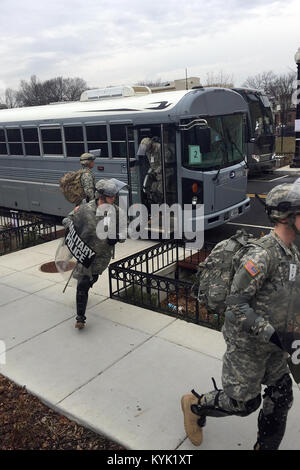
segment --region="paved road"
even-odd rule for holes
[[[237,218],[235,220],[224,225],[210,230],[205,233],[205,240],[208,241],[217,242],[229,237],[235,233],[238,228],[244,228],[256,237],[260,237],[262,233],[267,234],[273,226],[265,213],[263,205],[255,198],[255,194],[258,194],[264,200],[266,195],[273,187],[282,183],[291,183],[295,181],[299,175],[289,173],[282,171],[253,177],[248,180],[247,192],[251,200],[251,207],[247,214]]]

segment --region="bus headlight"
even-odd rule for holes
[[[203,204],[203,192],[204,194],[203,186],[203,182],[201,181],[195,181],[194,179],[186,178],[182,178],[182,204],[191,204],[195,205],[198,204]]]

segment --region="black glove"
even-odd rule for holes
[[[114,239],[107,238],[107,242],[110,246],[114,246],[118,241],[118,238]]]
[[[276,331],[274,331],[274,332],[270,338],[270,340],[268,340],[277,346],[281,349],[283,350],[283,347],[279,337]]]

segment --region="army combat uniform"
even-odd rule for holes
[[[86,202],[89,202],[94,199],[95,191],[95,186],[96,182],[94,174],[90,168],[89,165],[95,160],[95,156],[89,153],[85,153],[80,156],[80,161],[82,168],[82,172],[80,182],[84,192]]]
[[[100,275],[107,267],[111,259],[113,252],[113,247],[108,244],[107,239],[99,239],[96,232],[97,225],[100,220],[103,220],[103,216],[97,216],[97,205],[95,200],[93,200],[81,207],[75,212],[70,213],[68,217],[63,219],[63,223],[67,228],[71,221],[73,221],[78,234],[93,251],[96,252],[96,256],[89,268],[85,268],[82,264],[78,263],[75,269],[73,276],[77,279],[84,276],[88,276],[92,280],[93,276]]]
[[[246,402],[260,394],[261,384],[271,386],[285,374],[288,373],[287,360],[287,354],[269,341],[275,329],[283,345],[285,340],[287,308],[290,292],[290,284],[294,284],[290,277],[290,265],[300,267],[300,255],[297,247],[293,244],[288,248],[274,232],[261,239],[261,243],[266,245],[266,249],[254,245],[243,257],[236,266],[230,295],[226,302],[228,307],[225,313],[225,323],[223,329],[224,337],[228,347],[224,357],[222,379],[224,391],[232,398]],[[247,333],[250,322],[254,322],[251,334]],[[262,320],[255,321],[259,315]],[[241,355],[241,349],[245,353]]]
[[[108,266],[114,254],[114,246],[118,241],[124,242],[125,238],[121,235],[117,233],[120,217],[125,218],[125,227],[126,225],[126,218],[122,211],[114,204],[102,204],[98,205],[98,199],[102,192],[107,192],[106,196],[117,195],[117,185],[104,180],[99,180],[96,185],[95,199],[83,205],[80,205],[78,209],[71,212],[69,216],[63,219],[63,224],[67,229],[73,221],[78,236],[97,254],[88,268],[78,262],[73,273],[73,277],[78,280],[76,296],[77,315],[76,319],[79,324],[84,325],[86,319],[85,314],[88,298],[88,291],[98,279],[101,274]],[[112,226],[112,231],[105,234],[105,237],[100,236],[106,232],[105,227]],[[120,227],[124,227],[124,220],[122,220]]]
[[[145,154],[148,160],[150,167],[148,174],[147,181],[149,177],[150,183],[146,185],[145,190],[150,196],[151,202],[159,204],[163,202],[163,189],[162,166],[161,143],[155,138],[150,139],[148,136],[141,141],[141,145],[145,147]],[[171,168],[165,168],[166,180],[166,186],[169,190],[174,185],[174,170]],[[174,155],[170,148],[166,144],[165,149],[165,163],[171,163],[174,157]]]
[[[295,345],[294,341],[300,337],[298,322],[300,305],[300,253],[293,242],[300,233],[300,178],[292,184],[284,184],[274,187],[267,195],[265,205],[268,216],[275,225],[275,231],[255,242],[250,242],[233,256],[234,274],[229,295],[226,298],[225,322],[222,330],[227,348],[223,359],[222,380],[223,389],[218,389],[215,383],[215,391],[198,395],[193,389],[191,394],[182,396],[181,404],[184,415],[184,425],[190,439],[196,446],[202,443],[202,430],[207,416],[221,417],[233,415],[246,416],[258,409],[261,403],[261,386],[265,385],[262,408],[258,417],[258,434],[254,450],[277,450],[284,436],[288,412],[293,402],[292,382],[288,367],[288,355],[293,355]]]
[[[95,177],[92,171],[85,166],[83,166],[83,170],[80,181],[85,194],[86,199],[87,203],[94,199],[95,187]]]

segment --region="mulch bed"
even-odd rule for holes
[[[36,397],[28,393],[25,387],[21,387],[12,382],[0,374],[0,450],[110,450],[115,451],[126,450],[122,446],[79,425],[49,408],[45,405]]]

